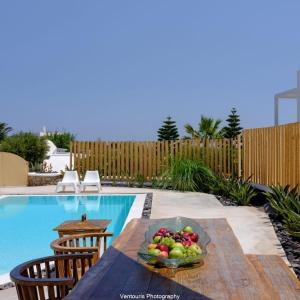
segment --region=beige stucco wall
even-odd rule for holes
[[[14,154],[5,152],[0,152],[0,186],[26,186],[28,182],[28,163],[22,158]]]

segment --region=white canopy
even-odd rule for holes
[[[279,117],[279,100],[283,99],[287,100],[288,99],[293,99],[297,100],[297,122],[300,122],[300,69],[297,73],[297,88],[290,89],[279,93],[275,94],[274,99],[274,121],[275,125],[278,125]]]

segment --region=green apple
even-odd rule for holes
[[[157,256],[159,255],[161,251],[158,249],[152,249],[154,248],[148,250],[148,254],[152,255]]]
[[[160,242],[161,245],[165,245],[169,248],[173,248],[174,244],[175,244],[175,240],[173,238],[169,237],[164,237]]]
[[[183,251],[179,248],[176,248],[172,249],[169,253],[169,258],[173,259],[182,258],[184,257]]]
[[[193,244],[189,247],[189,251],[190,250],[197,254],[197,255],[202,254],[202,251],[199,245],[195,244]]]
[[[182,243],[178,242],[177,242],[173,245],[173,249],[176,248],[180,248],[183,252],[185,248],[184,247]]]
[[[161,239],[161,236],[155,236],[153,239],[154,244],[155,243],[159,243]]]
[[[189,234],[193,233],[193,230],[191,226],[185,226],[183,229],[183,231],[189,233]]]

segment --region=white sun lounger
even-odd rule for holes
[[[79,191],[80,183],[77,171],[66,171],[63,178],[61,182],[58,182],[57,186],[56,187],[56,192],[58,192],[60,187],[61,189],[62,187],[62,191],[65,191],[65,189],[68,185],[69,186],[73,188],[75,193],[76,193]]]
[[[81,183],[81,191],[85,191],[85,188],[88,186],[93,186],[97,187],[99,193],[101,189],[101,186],[100,179],[98,171],[87,171],[85,175],[84,179]]]

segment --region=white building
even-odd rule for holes
[[[56,172],[65,171],[66,167],[70,168],[70,154],[71,153],[62,151],[58,148],[55,145],[52,141],[48,140],[46,140],[46,141],[48,145],[49,149],[47,153],[47,159],[44,160],[44,163],[47,163],[47,166],[52,166],[52,171]]]
[[[297,73],[297,87],[292,89],[287,90],[276,94],[274,97],[274,124],[277,125],[278,125],[279,121],[279,100],[290,100],[292,99],[297,101],[297,122],[300,122],[300,69]]]
[[[48,146],[47,159],[44,160],[44,164],[45,162],[49,168],[50,164],[52,167],[52,171],[55,172],[65,171],[68,166],[69,169],[70,165],[70,153],[65,150],[66,149],[57,148],[55,144],[51,141],[50,140],[46,140]],[[46,126],[43,126],[42,130],[40,133],[40,137],[45,136],[52,132],[47,132]]]

